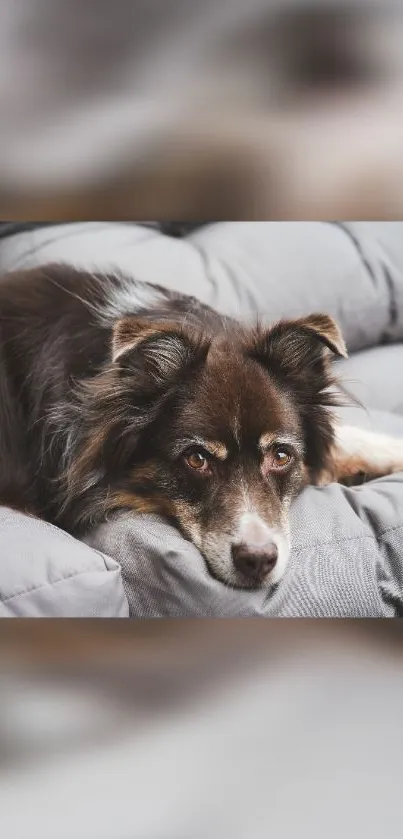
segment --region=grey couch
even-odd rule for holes
[[[210,577],[199,553],[173,527],[153,516],[128,516],[100,527],[82,544],[49,526],[4,509],[0,511],[0,614],[14,616],[261,616],[395,616],[403,614],[403,474],[398,474],[351,490],[335,484],[323,489],[308,488],[294,504],[292,514],[292,557],[285,577],[277,589],[235,593]],[[104,269],[117,266],[143,279],[194,294],[223,312],[247,320],[258,315],[267,321],[324,309],[341,323],[351,356],[337,365],[350,391],[364,404],[362,409],[347,409],[344,413],[351,422],[403,436],[403,223],[237,223],[206,224],[186,233],[177,228],[175,237],[162,232],[157,225],[107,224],[74,224],[29,230],[2,239],[0,247],[0,271],[57,260]]]

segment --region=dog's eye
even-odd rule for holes
[[[200,450],[195,450],[190,452],[185,455],[185,460],[188,466],[194,470],[205,473],[210,471],[210,464],[209,460],[204,451]]]
[[[269,466],[273,470],[280,470],[284,469],[290,465],[293,459],[293,455],[289,448],[279,444],[274,446],[273,446],[268,455]]]

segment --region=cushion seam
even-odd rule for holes
[[[96,573],[100,573],[100,569],[91,571],[87,569],[86,571],[79,571],[57,580],[53,582],[49,582],[27,589],[25,589],[4,598],[0,598],[0,603],[5,604],[16,598],[39,591],[45,588],[53,587],[59,584],[72,579],[75,577],[79,577],[87,574]],[[120,567],[113,569],[112,573],[120,571]],[[106,573],[111,573],[111,570],[105,567]]]

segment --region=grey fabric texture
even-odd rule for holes
[[[403,415],[403,393],[401,373],[403,369],[403,342],[398,344],[376,347],[352,354],[347,361],[343,360],[337,363],[338,372],[348,392],[357,399],[363,406],[381,411],[387,409],[392,417],[396,414]]]
[[[221,310],[245,318],[259,317],[265,320],[296,316],[319,310],[334,316],[341,325],[350,352],[377,345],[387,340],[403,340],[403,257],[396,247],[392,257],[376,236],[380,223],[364,225],[357,230],[352,226],[327,223],[295,222],[217,223],[191,234],[188,238],[203,256],[206,269],[212,285],[211,303]],[[403,233],[401,226],[389,231],[391,239],[400,238]]]
[[[292,510],[292,557],[286,576],[275,591],[234,592],[211,578],[198,551],[173,528],[155,517],[127,516],[102,526],[88,538],[88,548],[42,523],[14,518],[11,540],[3,535],[3,519],[0,524],[0,591],[4,613],[55,615],[127,614],[138,617],[196,615],[225,616],[234,615],[391,616],[401,614],[403,598],[403,475],[397,475],[352,490],[338,486],[304,491]],[[168,237],[155,230],[128,224],[77,224],[27,232],[1,241],[0,270],[37,265],[53,260],[70,262],[83,268],[126,271],[141,279],[195,295],[219,310],[245,320],[269,321],[324,310],[339,319],[352,357],[337,366],[350,391],[359,397],[365,407],[381,409],[382,413],[361,411],[345,416],[352,422],[403,436],[403,394],[401,384],[403,333],[403,223],[239,223],[210,224],[181,239]],[[108,604],[102,595],[109,587]],[[127,600],[123,597],[122,578]]]
[[[0,508],[0,617],[128,617],[127,601],[124,594],[119,566],[116,561],[80,543],[65,533],[45,523],[5,508]]]
[[[365,485],[360,491],[333,485],[326,489],[308,488],[292,507],[293,550],[285,576],[276,589],[265,588],[254,592],[235,591],[214,580],[208,572],[201,556],[191,543],[182,539],[176,529],[154,516],[142,515],[124,518],[100,527],[89,539],[89,545],[98,546],[118,559],[121,565],[125,589],[133,617],[384,617],[403,616],[403,564],[402,559],[403,525],[401,514],[403,506],[403,474]]]

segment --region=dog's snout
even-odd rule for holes
[[[232,555],[234,567],[246,578],[257,582],[261,581],[272,571],[276,564],[278,557],[278,551],[277,546],[273,543],[266,544],[264,547],[258,548],[255,545],[251,546],[241,543],[232,546]]]

